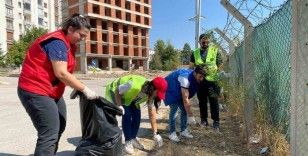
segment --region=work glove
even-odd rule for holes
[[[123,106],[118,106],[120,110],[121,110],[123,115],[125,114],[125,110]]]
[[[90,100],[97,99],[100,97],[93,91],[86,86],[85,87],[82,91],[83,93],[87,98],[88,99]]]
[[[153,139],[155,141],[155,145],[158,147],[161,147],[163,145],[163,141],[162,137],[158,134],[154,134]]]
[[[188,117],[188,124],[191,125],[196,125],[196,121],[194,117],[192,116],[193,117]]]

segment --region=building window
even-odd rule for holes
[[[21,2],[18,2],[18,5],[20,9],[21,7]]]
[[[6,4],[12,6],[12,0],[6,0]]]
[[[115,6],[121,7],[121,0],[116,0],[115,4],[117,5]]]
[[[144,0],[144,3],[149,4],[149,1],[148,0]]]
[[[144,23],[145,25],[149,25],[149,18],[145,17],[144,19]]]
[[[131,21],[131,14],[130,13],[126,13],[126,21]]]
[[[40,25],[44,25],[44,19],[42,18],[38,18],[38,24]]]
[[[43,6],[42,0],[38,0],[38,4],[39,6]]]
[[[19,32],[22,33],[22,24],[19,24]]]
[[[148,7],[144,7],[144,12],[145,14],[149,14],[149,8]]]
[[[24,3],[24,9],[30,11],[31,11],[31,4],[29,3]]]
[[[9,29],[13,30],[13,22],[14,21],[10,20],[7,19],[6,21],[7,29]]]
[[[138,14],[136,17],[136,22],[139,23],[141,22],[141,18]]]
[[[140,5],[139,4],[135,4],[135,10],[138,12],[140,12]]]
[[[44,8],[47,8],[47,3],[44,3]]]
[[[105,16],[107,16],[111,17],[111,9],[109,8],[105,8]]]
[[[22,15],[23,14],[19,13],[19,19],[22,20]]]
[[[130,10],[131,6],[130,8],[131,3],[128,1],[126,1],[125,4],[125,9]]]
[[[46,19],[48,15],[47,12],[44,12],[44,16]]]
[[[13,17],[13,10],[10,8],[6,8],[6,16],[11,17]]]
[[[107,4],[111,4],[111,1],[109,0],[105,0],[106,5]]]
[[[121,11],[120,10],[116,10],[116,18],[121,19],[122,18],[121,13]]]

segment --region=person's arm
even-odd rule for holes
[[[153,103],[154,101],[154,97],[149,97],[148,101],[147,102],[148,107],[148,111],[150,122],[152,128],[153,134],[153,138],[155,142],[156,146],[161,147],[163,144],[163,140],[161,136],[157,133],[157,111]]]
[[[149,120],[150,118],[150,123],[152,128],[153,134],[156,134],[157,132],[157,120],[156,122],[157,113],[156,109],[153,103],[154,101],[154,97],[149,97],[147,101],[148,110]]]
[[[93,99],[98,98],[97,94],[93,91],[91,90],[82,83],[73,75],[69,72],[67,70],[67,50],[68,50],[65,44],[62,40],[52,38],[40,44],[40,46],[46,54],[48,58],[51,62],[54,74],[56,78],[65,84],[77,90],[81,91],[85,94],[88,99]]]
[[[191,104],[189,98],[189,92],[187,88],[183,88],[182,86],[181,90],[183,103],[186,111],[189,117],[192,117],[193,115],[192,111],[191,110]]]
[[[77,90],[82,91],[84,90],[86,86],[73,75],[67,71],[67,62],[63,61],[51,61],[53,69],[55,75],[60,81],[73,88]]]

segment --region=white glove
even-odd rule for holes
[[[188,117],[188,124],[191,125],[196,125],[196,121],[194,117],[192,116],[193,117]]]
[[[154,140],[157,147],[161,147],[163,145],[163,141],[162,137],[158,134],[156,134],[153,136],[153,140]]]
[[[123,115],[125,114],[125,111],[123,106],[118,106],[120,110],[121,110]]]
[[[82,91],[83,93],[87,98],[88,99],[90,100],[97,99],[100,97],[93,91],[86,86],[85,87]]]

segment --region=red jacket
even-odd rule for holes
[[[19,79],[18,85],[20,88],[29,92],[51,97],[51,98],[58,99],[62,97],[65,88],[65,84],[58,80],[54,73],[53,68],[51,62],[48,58],[47,54],[45,53],[40,45],[42,42],[47,40],[51,38],[56,38],[62,40],[65,44],[68,50],[67,53],[68,58],[67,59],[67,68],[68,72],[73,73],[75,65],[75,55],[76,46],[70,44],[66,38],[64,33],[60,30],[43,35],[35,40],[33,44],[29,48],[26,54],[25,60],[24,60],[21,73]]]

